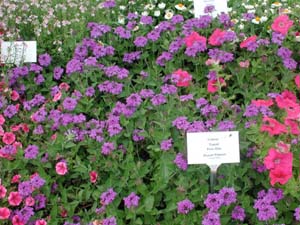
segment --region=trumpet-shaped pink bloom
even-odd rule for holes
[[[18,193],[20,192],[10,192],[9,196],[8,197],[8,201],[11,206],[16,206],[20,205],[21,201],[22,203],[22,198],[20,194]]]
[[[224,41],[224,37],[226,33],[226,32],[218,28],[216,29],[215,29],[211,36],[209,38],[208,43],[213,46],[220,46],[222,45]]]
[[[271,26],[272,30],[274,31],[282,34],[285,35],[289,32],[288,31],[293,24],[293,21],[289,19],[290,18],[286,15],[281,15],[276,18]]]
[[[92,183],[96,183],[98,177],[98,173],[95,171],[91,171],[89,174],[90,178],[90,182]]]
[[[299,90],[300,86],[300,75],[299,74],[295,76],[294,80],[296,85]]]
[[[288,182],[288,181],[292,176],[292,168],[293,156],[292,152],[282,153],[275,149],[271,148],[268,153],[264,160],[264,164],[266,168],[270,170],[269,176],[270,178],[270,182],[272,186],[277,182],[283,185],[284,184]]]
[[[268,107],[272,106],[273,105],[273,101],[272,99],[266,100],[258,99],[260,100],[252,100],[251,103],[252,104],[256,106],[257,107],[263,106]]]
[[[66,162],[58,162],[56,165],[55,170],[56,168],[56,173],[60,175],[65,175],[68,171],[68,170]]]
[[[206,38],[200,35],[196,32],[192,32],[191,34],[184,39],[185,43],[187,47],[192,47],[195,42],[199,42],[204,44],[206,49]]]
[[[1,207],[0,210],[0,220],[4,220],[9,218],[10,214],[10,210],[9,209],[5,207]]]
[[[35,224],[36,225],[47,225],[47,223],[44,219],[40,219],[36,221]]]
[[[216,93],[214,92],[218,91],[219,87],[218,83],[219,81],[220,86],[226,86],[226,83],[224,79],[220,77],[220,78],[217,79],[219,80],[215,79],[211,79],[208,81],[207,90],[210,93]]]
[[[257,36],[254,35],[254,36],[249,37],[240,43],[240,48],[246,48],[251,44],[255,42],[256,42]]]
[[[4,133],[4,134],[2,138],[2,140],[5,144],[9,145],[12,144],[15,140],[15,135],[11,132],[8,132]]]
[[[190,81],[192,80],[192,77],[188,72],[181,69],[180,69],[176,71],[172,74],[172,77],[176,83],[177,86],[180,87],[186,87],[190,85]]]
[[[277,135],[284,133],[287,133],[287,129],[286,129],[285,125],[282,124],[275,119],[265,116],[263,119],[264,124],[261,126],[260,131],[264,131],[268,132],[270,136]]]
[[[2,185],[0,185],[0,199],[3,199],[5,196],[7,192],[7,189]]]

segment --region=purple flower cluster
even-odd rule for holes
[[[125,206],[128,208],[137,207],[139,203],[140,197],[133,192],[128,196],[123,198]]]
[[[261,221],[267,221],[271,219],[275,219],[277,215],[277,209],[271,204],[276,203],[284,197],[283,192],[281,189],[270,188],[267,192],[264,190],[260,191],[257,196],[258,196],[257,200],[255,200],[254,207],[254,209],[258,210],[257,215],[258,219]]]
[[[211,59],[218,61],[221,63],[225,63],[230,62],[234,60],[234,55],[231,53],[215,48],[216,49],[209,49],[209,50],[208,54]]]
[[[179,214],[187,214],[196,206],[188,199],[184,199],[186,200],[183,200],[177,203],[177,210]]]
[[[175,160],[173,161],[177,166],[180,169],[184,171],[187,170],[188,167],[187,162],[183,154],[182,153],[178,153],[176,156]]]
[[[220,221],[220,216],[218,212],[221,206],[228,206],[233,203],[237,201],[236,197],[237,195],[234,189],[234,188],[223,187],[218,193],[208,194],[206,199],[204,202],[205,206],[209,209],[208,213],[204,216],[202,223],[204,225],[210,225],[221,224]],[[244,219],[243,217],[242,220]]]
[[[296,69],[297,65],[297,63],[292,57],[291,59],[292,53],[292,51],[287,48],[283,47],[280,47],[277,52],[277,55],[282,59],[284,66],[288,69],[292,70]]]
[[[164,140],[160,143],[160,146],[161,150],[166,151],[168,151],[172,146],[172,141],[173,141],[171,137],[170,139]]]
[[[108,205],[116,198],[117,194],[113,189],[114,188],[109,188],[107,191],[102,193],[100,197],[100,201],[103,206],[107,206]]]

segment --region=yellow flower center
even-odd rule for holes
[[[176,5],[181,8],[184,7],[184,4],[180,3]]]
[[[257,16],[255,19],[258,23],[261,19],[261,18]]]

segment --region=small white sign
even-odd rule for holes
[[[188,164],[206,164],[210,167],[214,166],[218,166],[224,163],[240,163],[239,139],[239,135],[238,131],[228,131],[226,132],[209,132],[191,133],[187,133],[187,156]]]
[[[215,17],[223,12],[226,13],[228,12],[227,0],[194,0],[194,13],[196,18],[197,18],[202,15],[205,15],[210,14],[214,17]],[[205,13],[205,8],[207,7],[210,6],[214,7],[215,10],[211,13]]]
[[[1,62],[6,63],[13,63],[17,65],[19,65],[24,62],[36,62],[37,58],[37,45],[36,41],[16,41],[12,42],[1,42]]]

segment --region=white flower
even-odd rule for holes
[[[125,20],[124,16],[120,15],[118,17],[118,22],[121,24],[125,24]]]
[[[147,4],[146,6],[145,4],[144,10],[150,10],[154,9],[155,6],[152,4]]]
[[[140,14],[143,16],[148,16],[149,14],[149,12],[148,11],[144,11]]]
[[[244,24],[240,24],[239,27],[239,29],[242,29],[240,30],[244,29]]]
[[[287,8],[286,8],[281,11],[283,14],[287,14],[291,13],[291,10]]]
[[[259,24],[261,22],[261,18],[257,16],[256,18],[252,19],[252,23],[257,24]]]
[[[260,19],[261,22],[266,22],[268,19],[268,17],[264,16],[263,15]]]
[[[168,20],[169,20],[173,17],[174,13],[171,11],[166,11],[164,18]]]
[[[175,4],[175,8],[178,10],[183,11],[187,9],[184,5],[185,4],[180,3],[176,5]]]
[[[271,5],[272,8],[281,7],[283,5],[279,2],[275,2],[272,4]]]
[[[122,5],[120,6],[119,7],[120,10],[125,10],[126,8],[126,6]]]
[[[254,6],[252,5],[245,5],[244,7],[249,10],[250,9],[254,9]]]
[[[250,13],[254,13],[255,15],[256,10],[255,9],[251,9],[246,12]]]
[[[158,4],[158,8],[160,9],[164,9],[166,6],[166,4],[162,2],[163,3]]]
[[[157,17],[158,17],[162,14],[161,13],[159,10],[155,10],[154,12],[154,16]]]

